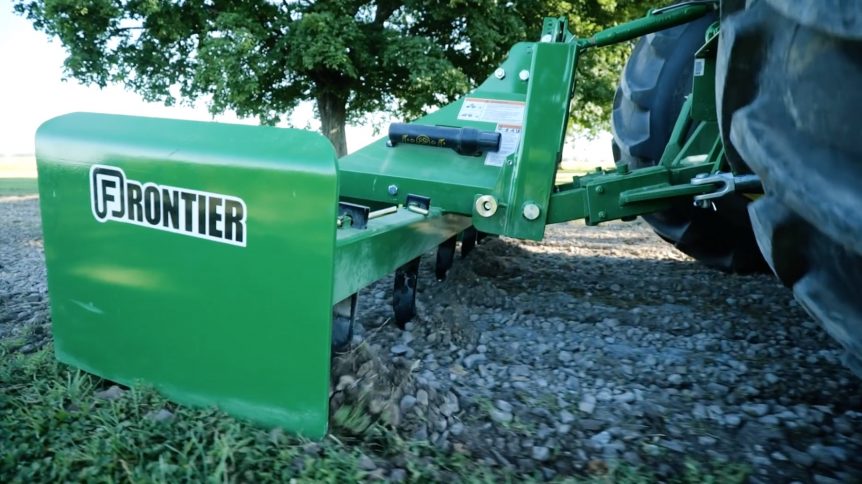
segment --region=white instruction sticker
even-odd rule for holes
[[[520,101],[514,101],[498,100],[479,98],[465,98],[458,115],[457,119],[461,120],[476,121],[481,121],[516,125],[520,127],[523,123],[525,107],[525,103]]]
[[[705,67],[705,59],[699,58],[695,59],[694,66],[694,71],[693,75],[696,77],[700,77],[704,75]]]
[[[488,152],[485,159],[485,165],[496,166],[503,166],[507,157],[517,151],[519,146],[521,134],[521,125],[516,125],[498,124],[495,131],[501,134],[501,140],[499,150],[495,152]]]

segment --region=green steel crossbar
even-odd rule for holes
[[[471,223],[470,218],[453,214],[443,214],[438,208],[432,208],[427,215],[415,213],[406,208],[401,208],[397,212],[370,220],[366,229],[343,228],[337,231],[334,268],[336,276],[333,291],[333,301],[340,301],[357,292],[364,287],[386,276],[402,265],[433,249],[451,237],[455,236],[469,227]]]

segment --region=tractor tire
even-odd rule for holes
[[[686,97],[691,92],[693,60],[694,54],[703,43],[707,28],[717,19],[717,15],[708,15],[693,22],[643,37],[636,45],[625,67],[614,99],[612,122],[614,158],[617,164],[626,164],[632,169],[653,166],[660,160]],[[676,248],[710,267],[727,272],[748,273],[769,270],[758,249],[746,210],[749,200],[740,195],[732,194],[716,201],[716,210],[695,207],[690,199],[681,199],[667,210],[643,217],[661,238],[673,244]]]
[[[748,207],[757,240],[768,263],[782,282],[792,289],[797,300],[847,351],[843,362],[862,378],[862,144],[858,138],[862,128],[857,112],[862,103],[862,5],[856,2],[825,1],[802,9],[778,0],[747,1],[747,7],[723,13],[717,68],[717,99],[723,140],[735,164],[744,164],[761,178],[766,194]]]

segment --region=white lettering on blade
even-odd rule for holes
[[[93,165],[90,170],[91,209],[94,216],[98,222],[116,221],[233,245],[245,247],[247,211],[245,202],[237,197],[221,194],[157,184],[150,182],[143,183],[128,179],[122,169],[105,165]]]

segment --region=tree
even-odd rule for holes
[[[15,11],[31,20],[35,28],[61,40],[68,53],[64,66],[66,76],[93,85],[121,84],[149,100],[170,104],[206,99],[212,114],[232,110],[242,117],[257,116],[263,124],[275,124],[302,101],[315,101],[323,133],[331,140],[340,156],[346,152],[345,123],[380,110],[411,118],[455,99],[487,77],[516,41],[537,38],[543,16],[568,14],[573,24],[587,34],[645,12],[647,2],[638,0],[619,7],[616,0],[539,1],[535,0],[324,0],[185,0],[16,0]],[[574,113],[580,126],[605,125],[609,104],[627,48],[601,52],[585,60],[578,84],[582,106]]]

